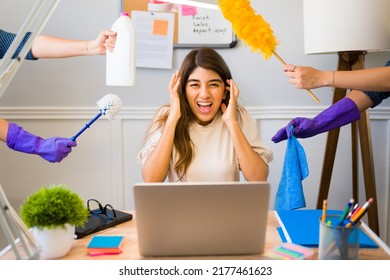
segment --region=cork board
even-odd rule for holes
[[[237,40],[230,23],[223,16],[220,10],[216,10],[187,6],[183,5],[169,4],[170,5],[167,10],[162,11],[175,13],[174,40],[174,48],[190,48],[202,46],[207,46],[215,48],[233,48],[236,44]],[[162,5],[160,4],[149,5],[147,0],[122,0],[122,11],[129,13],[130,17],[133,10],[142,11],[161,11],[157,5]]]

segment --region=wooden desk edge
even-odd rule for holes
[[[257,260],[261,259],[266,260],[272,260],[266,255],[272,248],[282,243],[277,229],[280,225],[274,210],[269,210],[266,237],[265,251],[263,254],[247,255],[234,255],[212,256],[159,257],[144,257],[139,254],[138,247],[138,241],[136,229],[136,216],[134,211],[125,211],[133,214],[133,220],[120,224],[97,233],[103,235],[123,235],[125,239],[124,250],[121,254],[115,255],[89,256],[86,251],[86,247],[93,235],[87,236],[83,238],[75,240],[71,251],[60,260],[147,260],[171,259],[204,260]],[[380,248],[376,249],[369,249],[363,248],[359,250],[359,258],[362,260],[369,260],[390,259],[390,249],[377,235],[364,224],[363,229],[377,244]],[[0,260],[11,259],[16,259],[12,250],[0,256]],[[318,248],[314,248],[314,254],[313,259],[318,259]],[[127,230],[123,230],[125,226]]]

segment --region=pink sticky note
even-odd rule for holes
[[[183,16],[193,16],[197,14],[197,8],[194,6],[185,5],[181,5],[181,11]]]

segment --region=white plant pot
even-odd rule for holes
[[[66,224],[64,229],[59,227],[52,229],[45,229],[41,230],[37,228],[32,227],[32,233],[40,248],[40,254],[41,258],[48,259],[53,259],[62,257],[66,255],[70,250],[72,246],[74,239],[75,230],[75,226]]]

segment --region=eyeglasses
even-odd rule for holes
[[[95,214],[104,214],[109,218],[112,220],[114,220],[117,218],[115,210],[112,205],[108,204],[107,204],[103,207],[101,203],[98,200],[94,199],[89,199],[87,202],[87,206],[90,213]]]

